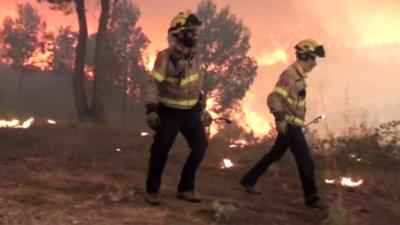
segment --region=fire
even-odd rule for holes
[[[224,169],[233,167],[234,165],[230,159],[223,159],[221,163],[221,169]]]
[[[325,183],[330,184],[334,184],[335,182],[335,180],[325,179]]]
[[[243,135],[247,136],[251,136],[252,140],[250,141],[243,138],[236,140],[231,140],[229,148],[243,148],[248,145],[252,144],[256,144],[264,140],[269,137],[271,129],[269,122],[264,118],[263,118],[254,111],[252,109],[252,104],[255,96],[247,95],[245,99],[236,103],[233,107],[226,110],[222,112],[218,115],[216,112],[221,110],[222,106],[220,104],[221,94],[220,90],[215,90],[208,95],[206,109],[211,115],[214,121],[209,129],[210,137],[211,138],[215,137],[224,127],[224,123],[218,121],[224,121],[225,118],[231,121],[242,130],[241,136]]]
[[[149,55],[148,56],[145,61],[145,66],[148,71],[151,71],[153,68],[156,57],[154,53],[152,52],[147,54]]]
[[[214,111],[216,111],[221,109],[221,106],[219,104],[221,95],[219,90],[215,90],[208,94],[207,98],[206,107],[206,111],[210,114],[213,119],[219,118],[218,114]],[[213,138],[219,131],[223,129],[223,123],[221,123],[213,122],[210,127],[209,130],[210,138]]]
[[[30,127],[34,121],[34,118],[32,117],[28,119],[21,124],[20,125],[20,121],[16,119],[8,120],[0,120],[0,128],[19,128],[26,129]]]
[[[274,51],[265,53],[257,59],[258,65],[263,65],[270,66],[280,62],[283,63],[287,63],[288,61],[288,57],[284,49],[275,49]]]
[[[38,47],[33,53],[31,57],[26,60],[23,64],[24,66],[28,66],[39,69],[39,70],[44,71],[50,71],[54,69],[51,66],[52,63],[54,58],[54,43],[49,40],[44,40],[44,38],[40,37],[44,43],[42,47]]]
[[[57,122],[51,119],[48,119],[47,122],[48,124],[52,124],[53,125],[57,123]]]
[[[340,183],[343,186],[351,187],[355,187],[360,186],[363,182],[363,180],[361,179],[357,181],[353,181],[352,178],[342,177]]]
[[[329,179],[325,179],[325,183],[330,184],[338,184],[345,187],[357,187],[364,183],[363,179],[359,179],[358,181],[353,181],[353,179],[349,177],[341,177],[340,180]]]
[[[237,140],[231,140],[229,147],[232,148],[243,148],[251,143],[249,143],[249,142],[243,139],[239,139]]]
[[[253,109],[254,95],[247,94],[245,99],[239,102],[229,113],[229,118],[236,122],[239,127],[242,128],[245,134],[251,134],[253,137],[253,142],[257,143],[265,139],[270,137],[270,133],[271,129],[272,129],[268,120],[262,117],[256,113]]]
[[[149,132],[141,132],[141,135],[142,137],[150,135],[147,133]]]
[[[93,66],[90,66],[86,65],[84,69],[84,71],[85,75],[88,80],[93,80],[94,78],[94,70]]]
[[[53,52],[48,51],[44,52],[43,52],[39,49],[37,50],[36,50],[32,56],[23,63],[24,66],[29,66],[37,68],[41,70],[42,71],[51,71],[52,69],[51,64],[53,60]]]

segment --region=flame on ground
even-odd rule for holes
[[[230,140],[230,148],[242,148],[246,146],[246,145],[258,143],[266,138],[268,138],[270,134],[271,127],[268,121],[257,114],[255,111],[251,110],[252,106],[251,102],[253,102],[254,96],[246,96],[245,100],[240,101],[236,103],[233,107],[228,109],[224,111],[219,115],[215,112],[221,111],[222,107],[220,104],[222,95],[219,90],[215,90],[208,95],[206,109],[211,115],[214,121],[209,129],[210,137],[211,138],[215,137],[225,127],[224,123],[215,120],[215,119],[225,117],[233,121],[238,127],[242,129],[243,135],[249,135],[252,137],[252,141],[247,141],[243,138],[236,140]]]
[[[353,181],[352,178],[342,177],[340,183],[342,186],[355,187],[360,186],[363,182],[363,180],[361,179],[357,181]]]
[[[229,118],[236,122],[239,127],[243,129],[244,133],[248,134],[252,134],[256,142],[261,141],[268,137],[271,127],[268,121],[257,114],[255,111],[251,110],[251,104],[247,101],[241,101],[234,107],[232,111],[229,112]]]
[[[84,71],[85,75],[88,80],[93,80],[94,78],[94,70],[93,66],[90,66],[86,65],[84,69]]]
[[[243,148],[248,145],[249,145],[249,142],[243,139],[238,139],[236,140],[231,140],[230,143],[232,143],[228,146],[231,148]]]
[[[34,122],[34,118],[32,117],[28,119],[21,124],[19,120],[15,119],[9,120],[0,120],[0,128],[17,128],[26,129],[30,127],[31,127],[32,123]]]
[[[224,169],[233,167],[234,165],[230,159],[223,159],[221,163],[221,169]]]
[[[364,183],[363,179],[359,179],[358,181],[353,181],[353,179],[349,177],[341,177],[340,180],[329,179],[325,179],[325,183],[330,184],[338,184],[345,187],[358,187]]]
[[[47,123],[53,125],[57,123],[56,121],[51,119],[47,119]]]
[[[327,179],[325,179],[325,183],[330,184],[334,184],[335,182],[335,180]]]
[[[206,107],[206,111],[208,111],[213,119],[219,118],[219,115],[215,112],[222,108],[219,103],[221,98],[221,93],[219,90],[215,90],[208,94],[207,98]],[[210,138],[212,138],[222,130],[224,126],[224,124],[216,121],[215,119],[214,121],[209,128],[209,134]]]

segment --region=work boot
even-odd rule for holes
[[[201,198],[194,193],[193,191],[181,192],[178,191],[176,194],[176,196],[178,199],[185,200],[185,201],[197,203],[202,202],[202,198]]]
[[[241,186],[244,187],[244,191],[245,190],[247,194],[256,195],[260,195],[262,194],[261,191],[259,191],[254,187],[255,186],[250,184],[245,182],[246,181],[241,180],[240,183]]]
[[[255,188],[254,185],[251,185],[243,181],[242,182],[241,180],[240,185],[245,188],[246,193],[253,195],[261,195],[262,193]]]
[[[328,207],[326,203],[322,200],[318,199],[318,200],[311,202],[306,203],[306,206],[310,208],[322,210],[326,210]]]
[[[145,199],[147,203],[148,203],[154,206],[157,206],[161,204],[161,202],[160,198],[159,193],[146,193]]]

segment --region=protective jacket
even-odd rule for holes
[[[186,56],[173,47],[170,47],[158,53],[155,62],[154,67],[146,84],[144,92],[144,100],[147,107],[161,104],[167,107],[179,109],[190,109],[198,103],[203,85],[204,75],[200,68],[201,65],[199,56],[195,51]]]
[[[304,71],[302,66],[297,62],[290,66],[281,74],[279,79],[272,93],[268,95],[267,102],[269,108],[272,114],[274,114],[277,120],[286,120],[288,123],[299,126],[304,126],[305,122],[306,105],[305,101],[306,93],[306,84],[305,79],[307,75]]]

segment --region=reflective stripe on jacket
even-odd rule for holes
[[[272,114],[279,113],[285,113],[285,120],[289,123],[300,126],[304,126],[306,107],[305,99],[306,95],[306,84],[305,79],[306,75],[303,70],[300,64],[296,63],[288,67],[281,75],[272,93],[268,95],[267,102],[268,106]]]
[[[159,53],[155,61],[154,67],[145,86],[144,95],[145,104],[156,104],[160,103],[168,107],[180,109],[191,109],[198,102],[203,85],[204,75],[200,68],[200,59],[197,53],[193,53],[189,56],[185,56],[171,47],[164,50]]]

